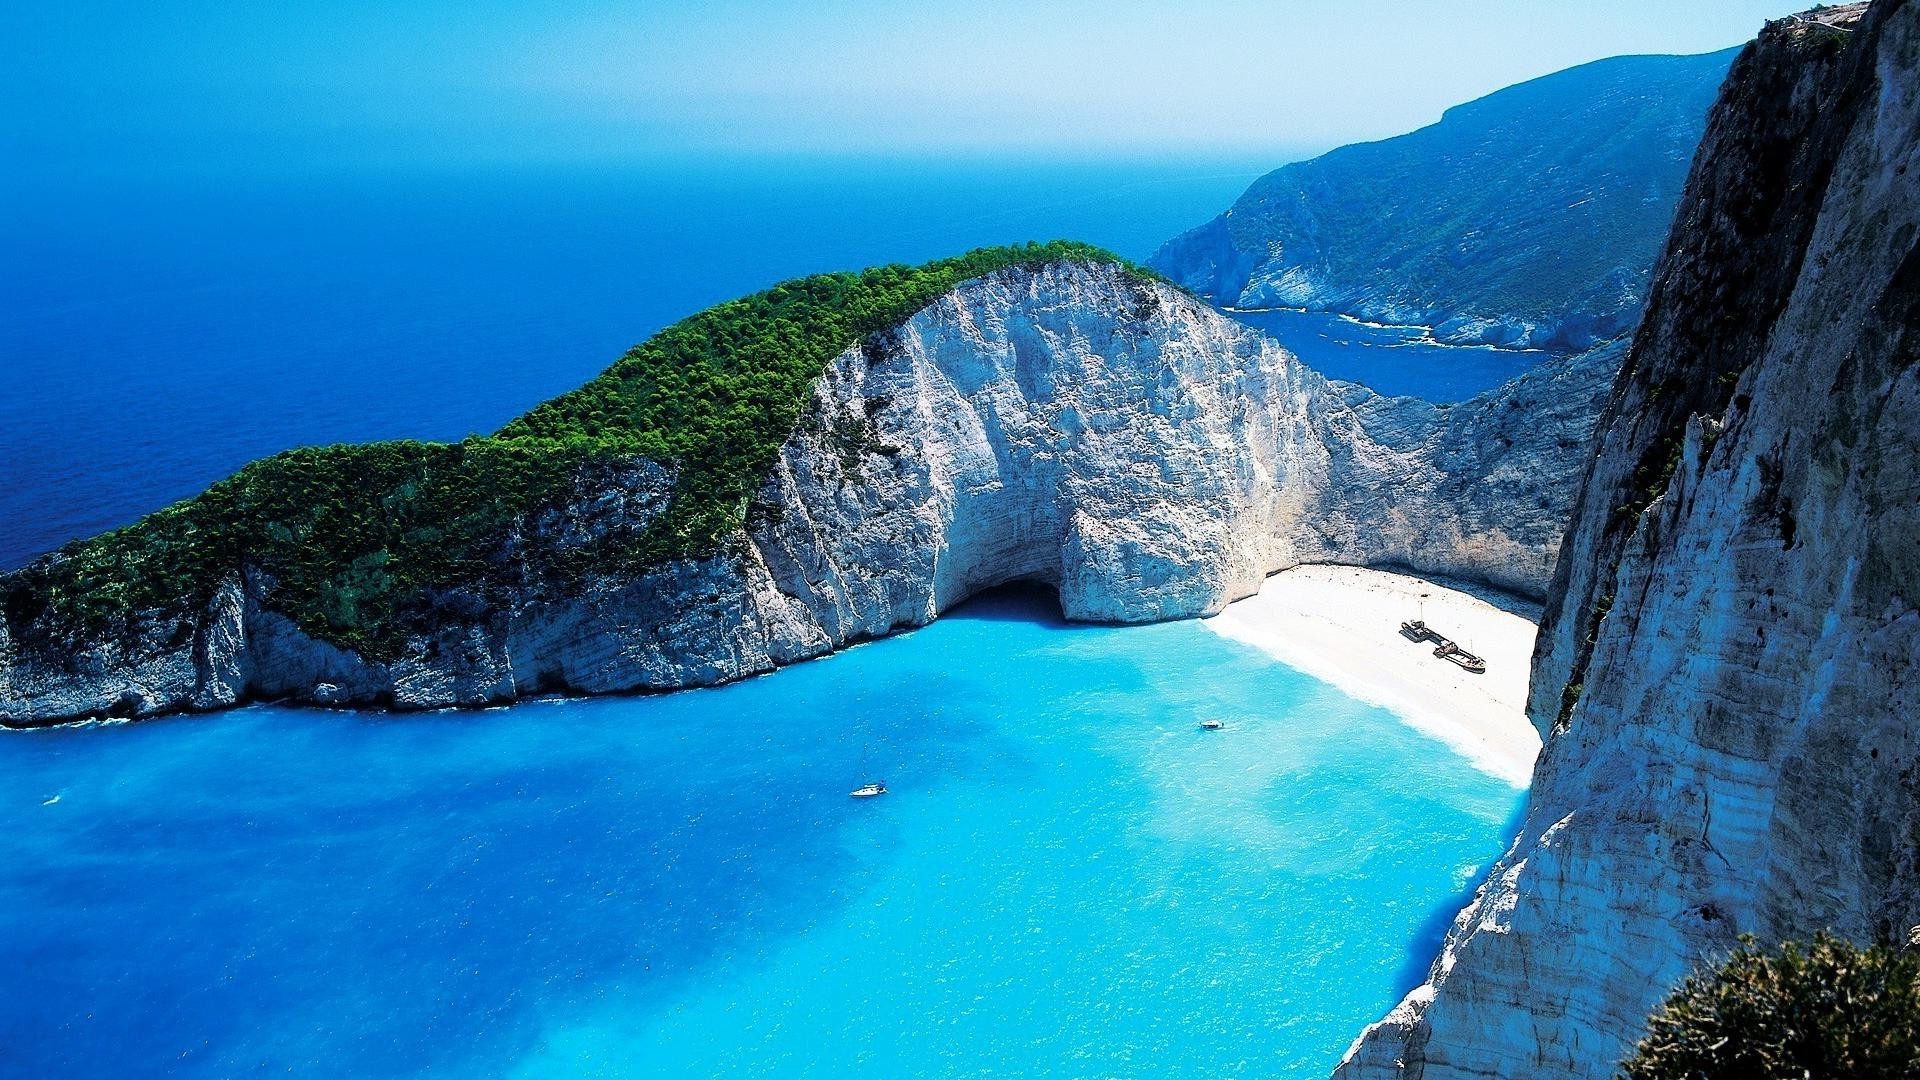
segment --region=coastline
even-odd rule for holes
[[[1527,787],[1542,742],[1523,711],[1539,612],[1526,602],[1501,597],[1498,604],[1453,586],[1414,575],[1348,566],[1305,565],[1270,576],[1256,595],[1234,602],[1201,624],[1222,636],[1258,648],[1286,664],[1333,685],[1357,699],[1389,710],[1410,726],[1444,742],[1479,769],[1518,788]],[[1420,618],[1486,660],[1487,672],[1475,675],[1433,655],[1432,644],[1415,644],[1399,634],[1401,621]]]
[[[1215,306],[1223,312],[1231,314],[1258,314],[1278,312],[1306,315],[1325,315],[1334,317],[1337,321],[1370,330],[1418,330],[1420,335],[1400,343],[1379,345],[1388,348],[1404,345],[1436,346],[1465,349],[1476,349],[1503,353],[1552,355],[1554,351],[1536,346],[1510,346],[1481,341],[1455,341],[1440,337],[1436,327],[1417,323],[1394,323],[1374,321],[1339,310],[1289,306],[1244,307],[1224,304]]]

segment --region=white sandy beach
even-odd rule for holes
[[[1232,603],[1203,624],[1224,636],[1258,647],[1290,666],[1332,684],[1356,698],[1389,709],[1412,726],[1449,744],[1482,770],[1521,788],[1527,784],[1542,741],[1523,713],[1538,613],[1520,601],[1505,601],[1503,606],[1528,612],[1516,614],[1467,592],[1411,575],[1351,567],[1316,565],[1293,568],[1270,577],[1257,595]],[[1485,674],[1472,674],[1433,654],[1433,645],[1412,643],[1399,633],[1401,621],[1423,617],[1430,626],[1486,660]]]

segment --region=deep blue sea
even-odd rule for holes
[[[1123,629],[1061,626],[1042,597],[1003,594],[917,632],[720,690],[411,716],[252,707],[225,715],[3,735],[0,747],[0,1077],[807,1076],[1323,1076],[1357,1031],[1417,981],[1475,869],[1497,856],[1520,795],[1394,719],[1192,623]],[[983,244],[1073,235],[1137,257],[1228,203],[1260,166],[729,162],[638,170],[534,170],[28,184],[0,179],[0,567],[186,496],[256,456],[303,443],[483,432],[597,372],[637,339],[708,304],[803,272],[934,257]],[[1475,353],[1360,346],[1382,388],[1450,394],[1500,376]],[[1311,362],[1346,371],[1327,327],[1300,326],[1290,340]],[[862,803],[846,792],[877,775],[894,793]]]
[[[915,632],[721,689],[450,714],[392,716],[255,707],[224,715],[8,735],[0,748],[0,1074],[23,1077],[450,1076],[1323,1077],[1356,1033],[1417,980],[1476,870],[1497,856],[1520,794],[1384,713],[1190,622],[1131,628],[1063,626],[1040,597],[1001,594]],[[865,802],[846,793],[876,775],[892,792]]]
[[[1460,402],[1501,384],[1532,368],[1548,355],[1544,351],[1446,345],[1433,340],[1428,328],[1370,323],[1335,314],[1288,309],[1230,310],[1231,316],[1284,342],[1301,360],[1330,377],[1362,383],[1386,395],[1421,397],[1434,402]]]
[[[0,570],[192,494],[251,459],[299,444],[400,437],[453,439],[490,429],[589,378],[658,328],[712,304],[808,272],[933,258],[984,245],[1060,237],[1082,238],[1143,261],[1169,236],[1218,212],[1270,163],[996,163],[746,160],[623,168],[509,169],[38,181],[0,174],[0,464]],[[1333,332],[1309,319],[1271,320],[1271,330],[1323,370],[1389,391],[1453,399],[1493,386],[1533,361],[1532,355],[1393,343],[1346,326]]]

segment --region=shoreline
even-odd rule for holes
[[[1404,324],[1376,322],[1347,313],[1333,310],[1291,306],[1243,307],[1231,305],[1216,305],[1218,310],[1231,314],[1259,314],[1273,312],[1283,312],[1307,315],[1329,315],[1340,321],[1364,328],[1380,330],[1416,330],[1422,332],[1419,337],[1393,345],[1384,345],[1380,347],[1397,347],[1401,345],[1421,345],[1452,348],[1484,350],[1503,353],[1553,355],[1561,355],[1552,350],[1536,346],[1520,347],[1483,342],[1456,342],[1438,338],[1436,327],[1414,323]]]
[[[1201,624],[1221,636],[1255,647],[1289,666],[1335,686],[1355,699],[1386,709],[1409,726],[1444,742],[1478,769],[1523,790],[1527,787],[1542,742],[1523,712],[1539,612],[1530,603],[1500,596],[1498,604],[1452,585],[1411,574],[1348,566],[1302,565],[1269,576],[1257,594],[1231,603]],[[1412,643],[1398,632],[1403,620],[1421,618],[1486,661],[1486,674],[1472,674],[1433,654],[1432,645]]]

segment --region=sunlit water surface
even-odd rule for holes
[[[1026,598],[1000,598],[922,631],[723,690],[419,717],[250,708],[222,716],[0,736],[0,1077],[829,1074],[857,1067],[882,1076],[1317,1075],[1421,972],[1474,867],[1495,857],[1516,793],[1382,714],[1190,623],[1132,629],[1063,627]],[[586,378],[666,321],[795,273],[946,255],[979,244],[1076,235],[1144,259],[1163,237],[1216,212],[1258,169],[1176,166],[858,163],[149,182],[7,189],[19,213],[0,223],[0,362],[11,378],[0,411],[0,568],[189,494],[255,456],[304,443],[483,431]],[[1356,341],[1348,326],[1270,325],[1309,362],[1389,391],[1463,396],[1505,378],[1511,356]],[[894,793],[860,803],[847,790],[878,774]]]
[[[1044,596],[991,597],[922,630],[725,688],[652,697],[537,703],[487,712],[395,716],[255,707],[224,715],[7,735],[0,746],[0,1074],[39,1077],[744,1075],[1318,1077],[1420,974],[1474,870],[1496,856],[1520,795],[1387,715],[1190,622],[1131,628],[1069,627],[1050,617]],[[893,790],[874,801],[848,798],[852,786],[881,776]]]

